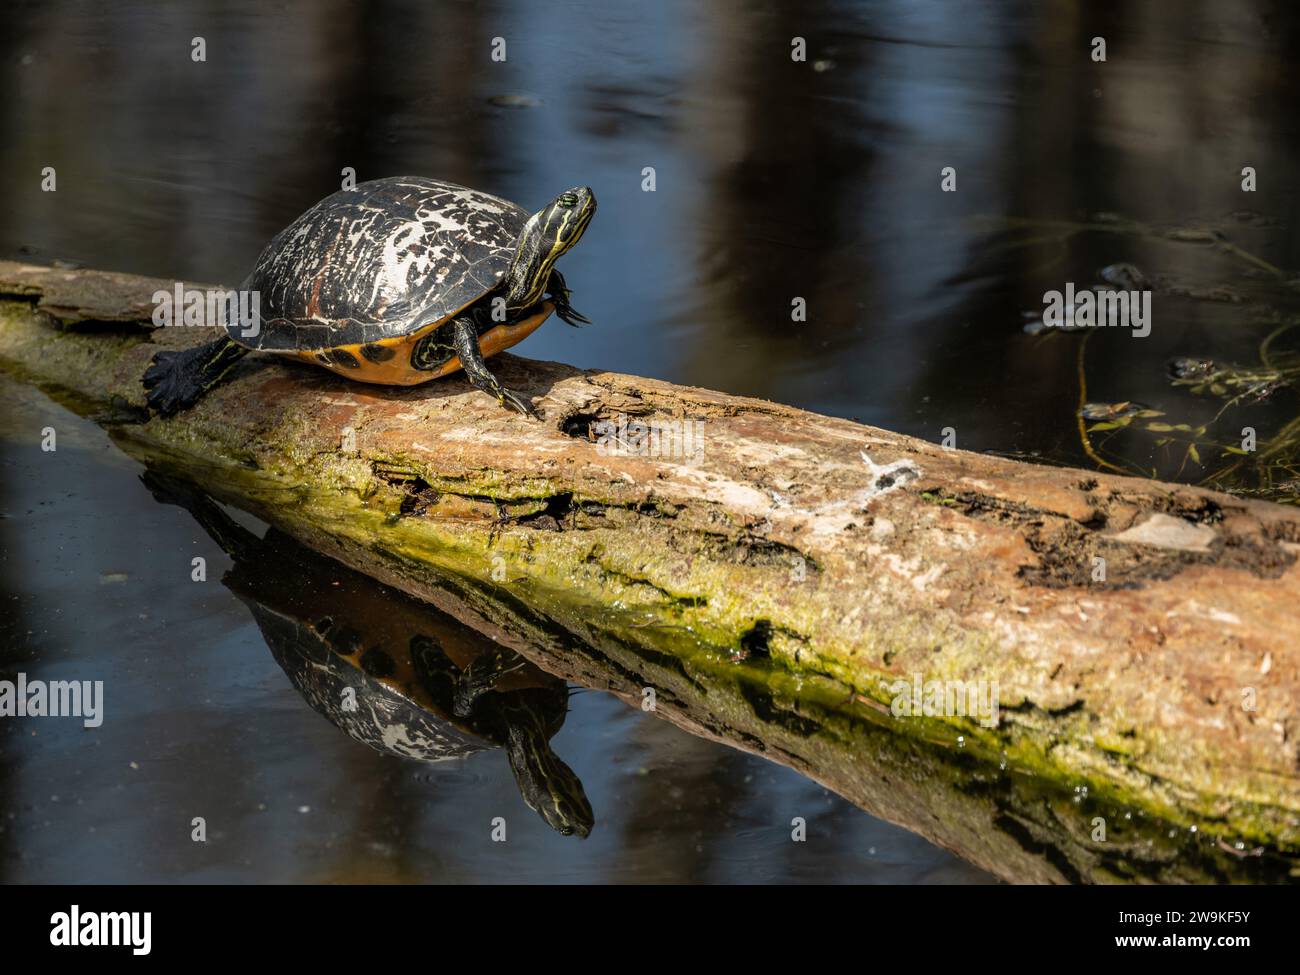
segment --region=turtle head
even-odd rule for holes
[[[506,752],[522,797],[528,806],[538,813],[553,829],[564,835],[589,836],[595,821],[593,810],[578,775],[551,750],[549,739],[564,718],[567,696],[562,694],[557,702],[553,689],[528,688],[497,696],[496,704],[506,721]]]
[[[581,238],[596,209],[596,198],[589,187],[575,187],[560,194],[545,207],[530,218],[521,232],[508,278],[507,305],[512,310],[527,308],[540,300],[545,293],[555,262]]]
[[[521,740],[520,736],[513,734],[506,750],[522,797],[528,806],[537,812],[547,824],[563,835],[576,835],[586,839],[594,825],[594,813],[579,778],[550,748],[545,739],[534,736],[528,741]]]

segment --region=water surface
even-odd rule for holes
[[[140,480],[141,467],[123,456],[102,430],[8,379],[0,378],[0,485],[0,680],[103,680],[104,724],[90,729],[73,717],[0,719],[0,879],[9,882],[346,882],[685,881],[980,882],[988,875],[907,831],[867,815],[839,796],[784,767],[693,736],[600,692],[576,692],[553,746],[580,777],[596,814],[596,826],[587,840],[557,834],[525,806],[500,749],[435,764],[383,755],[347,737],[308,706],[275,660],[247,605],[220,580],[233,562],[184,509],[158,503]],[[808,823],[807,842],[791,842],[791,820],[798,815]],[[207,559],[208,582],[191,581],[191,558]],[[43,452],[39,442],[46,428],[57,431],[56,451]],[[206,820],[207,843],[192,841],[193,817]],[[505,819],[506,843],[492,841],[493,820]],[[233,516],[260,534],[264,527],[238,512]]]

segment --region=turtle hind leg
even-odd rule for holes
[[[535,409],[519,396],[502,385],[487,367],[481,352],[477,328],[472,316],[462,315],[452,322],[452,344],[470,383],[477,388],[493,396],[503,407],[516,409],[524,415],[534,419],[539,419]]]
[[[571,293],[566,285],[565,279],[559,271],[553,269],[547,285],[547,296],[554,303],[557,317],[572,327],[580,327],[584,324],[590,324],[590,320],[573,308],[568,299]]]
[[[165,350],[156,354],[142,379],[148,405],[160,415],[168,416],[191,406],[206,392],[224,379],[230,368],[246,354],[249,350],[224,337],[215,341],[183,350]]]

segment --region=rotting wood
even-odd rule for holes
[[[526,656],[571,683],[612,693],[636,710],[647,707],[646,688],[654,688],[653,713],[692,733],[792,768],[874,815],[911,830],[1010,883],[1176,883],[1273,882],[1289,880],[1296,859],[1209,838],[1104,799],[1007,768],[991,769],[943,743],[898,733],[891,718],[868,706],[845,703],[843,685],[830,679],[796,675],[770,661],[730,659],[703,653],[684,658],[609,640],[598,646],[576,640],[570,632],[489,588],[468,591],[449,578],[445,588],[422,592],[423,603],[403,606],[410,596],[355,574],[271,529],[249,565],[236,564],[222,580],[245,599],[274,600],[275,573],[286,563],[299,566],[290,591],[329,593],[341,586],[352,596],[340,620],[374,646],[401,654],[402,646],[383,648],[384,631],[364,609],[407,620],[428,612],[430,633],[446,633],[446,621],[435,622],[426,601],[443,606],[459,621]],[[811,838],[837,843],[844,835],[827,833],[815,815],[807,818]],[[628,784],[634,807],[639,791],[658,789],[653,774]],[[873,850],[850,845],[841,851],[846,857],[873,857]],[[598,802],[594,810],[597,832],[609,810]],[[767,828],[782,834],[792,825],[783,818]],[[1102,836],[1096,827],[1098,816],[1108,824]],[[204,532],[220,522],[208,515]],[[315,543],[328,550],[332,542],[324,537]],[[808,813],[796,804],[786,814]],[[268,547],[279,554],[262,562]],[[217,551],[229,548],[212,536]],[[579,765],[580,778],[594,770]]]
[[[447,577],[465,580],[461,603],[492,587],[596,647],[611,641],[687,660],[704,653],[766,658],[797,673],[839,680],[858,700],[888,710],[895,680],[959,680],[997,683],[1000,711],[996,727],[961,715],[892,719],[899,732],[950,743],[980,761],[1011,764],[1059,784],[1076,785],[1224,839],[1300,850],[1300,776],[1296,712],[1300,675],[1300,512],[1187,487],[985,457],[785,406],[652,380],[504,356],[495,361],[504,382],[534,398],[543,422],[515,418],[457,378],[402,390],[352,384],[321,370],[250,356],[231,381],[182,416],[115,427],[127,449],[182,471],[219,497],[247,508],[362,570],[428,599]],[[12,371],[78,404],[142,404],[139,376],[156,350],[205,340],[203,329],[136,329],[151,294],[175,282],[0,263],[0,355]],[[649,423],[702,421],[702,454],[696,459],[616,455],[592,442],[597,425],[623,416]],[[77,319],[100,324],[81,334]]]

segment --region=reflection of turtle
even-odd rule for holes
[[[222,581],[249,606],[276,660],[311,706],[354,739],[385,753],[425,761],[459,758],[495,746],[504,748],[525,802],[559,833],[587,836],[595,820],[580,780],[553,752],[548,741],[565,721],[568,693],[565,683],[452,619],[308,549],[273,528],[261,539],[235,522],[220,507],[185,483],[150,471],[142,477],[157,499],[184,506],[236,563]]]
[[[227,313],[224,338],[186,350],[159,352],[143,378],[149,405],[165,415],[187,407],[220,381],[249,349],[274,352],[317,364],[352,379],[388,385],[415,385],[463,368],[470,383],[510,407],[535,416],[531,406],[500,384],[483,360],[523,340],[554,311],[569,325],[587,321],[569,306],[567,286],[554,264],[582,235],[597,208],[593,192],[584,186],[568,190],[532,216],[514,203],[456,185],[418,176],[374,180],[329,196],[308,209],[266,246],[240,291],[259,296],[258,316],[247,321]]]

